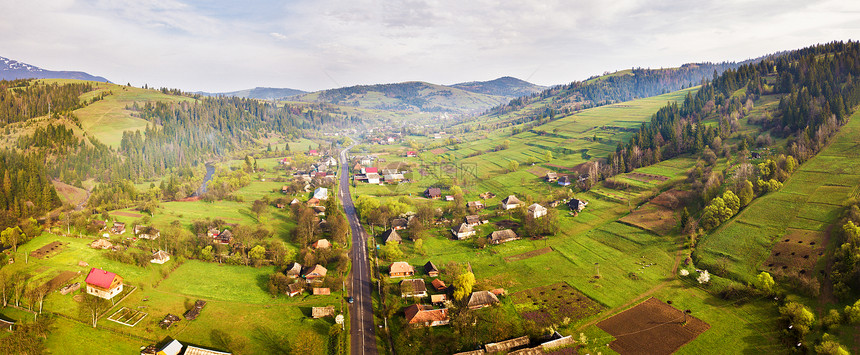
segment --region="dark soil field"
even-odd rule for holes
[[[687,316],[687,323],[684,325],[684,312],[664,302],[652,297],[634,307],[598,323],[598,327],[616,338],[610,344],[610,348],[622,355],[635,354],[648,354],[652,355],[671,354],[710,328],[708,324],[695,317]]]
[[[650,182],[656,180],[661,182],[670,179],[664,176],[651,174],[639,173],[632,173],[627,176],[627,178],[643,182]]]
[[[679,206],[683,206],[686,200],[692,195],[691,191],[668,190],[655,197],[648,203],[640,207],[630,214],[620,219],[621,222],[654,232],[660,235],[666,235],[677,226],[678,222],[675,215],[675,211]]]
[[[520,223],[514,221],[508,220],[502,220],[492,223],[499,228],[504,229],[512,229],[516,230],[520,227]]]
[[[134,213],[123,211],[115,211],[110,213],[112,215],[122,216],[127,217],[136,218],[140,218],[144,216],[142,214]]]
[[[552,247],[547,247],[535,250],[524,253],[503,258],[507,262],[518,261],[545,254],[553,251]]]
[[[562,324],[590,317],[602,311],[604,307],[581,293],[566,283],[557,283],[551,285],[524,290],[513,294],[512,298],[516,308],[523,318],[535,321],[538,326],[543,327]]]
[[[809,277],[819,258],[824,252],[823,240],[825,236],[823,232],[812,231],[797,229],[789,229],[788,234],[780,238],[771,251],[770,255],[763,265],[763,268],[773,274],[800,277]]]
[[[43,258],[48,257],[56,253],[62,252],[62,243],[58,241],[55,241],[40,248],[31,252],[30,255],[32,257],[39,258]]]
[[[62,287],[71,280],[78,276],[79,274],[78,272],[68,271],[64,271],[52,279],[45,283],[45,285],[47,288],[48,292],[51,292]]]

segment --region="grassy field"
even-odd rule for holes
[[[4,271],[21,270],[31,275],[30,282],[42,283],[62,271],[81,271],[80,275],[69,282],[82,282],[90,268],[78,266],[78,261],[87,261],[91,267],[97,267],[114,272],[124,277],[127,289],[136,288],[124,300],[102,315],[97,329],[93,330],[86,322],[71,294],[63,296],[57,292],[47,295],[44,309],[73,319],[58,318],[54,328],[46,343],[49,349],[77,349],[84,345],[73,345],[69,348],[63,344],[82,344],[79,339],[92,339],[103,353],[127,353],[147,344],[146,338],[154,343],[168,336],[207,347],[223,349],[223,345],[215,342],[211,331],[222,330],[233,336],[236,354],[270,353],[274,351],[270,339],[294,340],[293,336],[301,329],[311,329],[325,341],[329,329],[335,322],[330,318],[316,320],[310,319],[310,307],[315,306],[334,305],[339,308],[343,300],[337,295],[325,296],[272,297],[266,290],[266,283],[273,267],[257,268],[191,261],[176,267],[174,259],[163,265],[152,264],[145,268],[120,263],[104,258],[105,251],[88,248],[89,239],[62,237],[46,233],[25,245],[21,253],[54,241],[64,242],[64,249],[55,256],[45,259],[30,258],[29,263],[20,262],[4,267]],[[156,325],[167,313],[181,315],[198,299],[206,300],[207,304],[197,319],[192,321],[183,320],[166,331]],[[133,327],[109,321],[106,317],[122,307],[143,311],[149,315]],[[0,313],[9,318],[26,321],[32,318],[23,312],[12,309],[2,309]]]
[[[829,146],[801,166],[786,182],[781,190],[758,198],[736,216],[713,232],[701,242],[699,258],[706,265],[723,264],[729,274],[742,280],[751,280],[761,268],[775,242],[790,232],[789,228],[819,232],[826,232],[828,227],[835,222],[848,200],[860,185],[860,169],[855,162],[860,153],[860,114],[855,114],[847,124],[836,134]],[[745,255],[737,255],[736,250],[745,250]]]

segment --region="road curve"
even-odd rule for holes
[[[371,296],[372,288],[367,254],[366,241],[368,236],[360,224],[349,189],[349,166],[347,155],[351,146],[341,151],[339,157],[341,168],[339,194],[352,234],[352,248],[351,253],[352,269],[350,277],[350,294],[354,299],[354,303],[350,305],[351,343],[351,354],[377,354],[376,339],[372,300]]]

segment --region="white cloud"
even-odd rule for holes
[[[857,33],[860,4],[840,1],[757,1],[656,2],[632,0],[604,1],[598,0],[568,1],[548,0],[539,2],[416,0],[300,0],[287,3],[265,0],[239,4],[231,2],[185,2],[180,0],[91,2],[67,0],[0,3],[0,55],[51,69],[82,70],[117,81],[196,90],[225,91],[260,86],[291,87],[310,90],[345,85],[421,80],[444,83],[491,79],[508,74],[543,84],[565,83],[608,71],[633,67],[667,67],[694,61],[740,60],[772,52],[838,39],[844,40]]]

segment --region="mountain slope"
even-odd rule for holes
[[[268,100],[279,99],[283,98],[308,93],[305,91],[287,88],[254,87],[256,88],[229,92],[212,93],[208,92],[195,92],[204,96],[219,96],[232,97],[232,96],[244,98]]]
[[[476,81],[453,84],[448,86],[476,93],[491,95],[502,96],[513,98],[538,93],[548,88],[509,76],[503,77],[488,81]]]
[[[341,105],[375,109],[417,112],[430,112],[464,114],[478,113],[508,101],[508,97],[477,93],[455,88],[423,82],[406,82],[402,83],[369,85],[363,85],[320,91],[296,96],[290,99],[299,101],[314,102],[321,102]]]
[[[84,72],[76,71],[55,71],[47,70],[28,64],[16,61],[8,58],[0,57],[0,80],[9,80],[33,78],[40,79],[72,79],[93,81],[102,82],[109,82],[106,78],[89,74]]]

